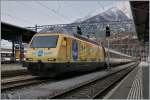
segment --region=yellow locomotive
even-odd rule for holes
[[[44,33],[42,34],[36,34],[32,39],[29,45],[29,49],[27,51],[26,55],[26,59],[24,63],[23,62],[23,66],[27,67],[30,72],[34,75],[47,76],[54,76],[61,73],[75,71],[85,71],[95,69],[100,67],[104,67],[105,62],[104,51],[102,46],[100,46],[95,42],[83,37],[67,35],[68,34],[56,33]]]

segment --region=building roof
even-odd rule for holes
[[[1,38],[6,40],[13,41],[18,41],[18,36],[21,35],[22,35],[22,41],[28,43],[32,37],[36,32],[22,27],[18,26],[3,22],[1,22]]]

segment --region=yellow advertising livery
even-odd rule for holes
[[[26,59],[23,64],[24,67],[27,67],[30,72],[34,75],[38,76],[51,77],[56,76],[63,73],[70,72],[77,72],[88,71],[105,67],[106,62],[107,58],[106,55],[108,50],[103,47],[95,42],[89,39],[82,36],[77,35],[69,35],[59,32],[61,33],[53,32],[44,32],[42,33],[38,33],[34,35],[29,45],[29,47],[25,55]],[[126,61],[127,63],[127,58],[130,62],[129,58],[132,58],[125,55],[125,57],[127,57]],[[121,55],[122,54],[118,54],[119,60]],[[117,53],[115,52],[111,52],[113,53],[117,55]],[[122,62],[120,61],[121,62],[116,62],[118,63]],[[109,63],[111,64],[115,63],[113,62],[114,63]]]
[[[41,74],[41,76],[50,75],[55,76],[55,74],[62,73],[70,71],[82,71],[94,69],[104,65],[104,52],[102,47],[90,42],[71,36],[65,34],[53,33],[55,34],[50,33],[46,33],[44,34],[36,34],[31,41],[30,46],[29,44],[30,48],[27,50],[26,57],[25,66],[27,66],[29,70],[30,71],[36,75]],[[41,72],[42,70],[43,72],[43,73]]]

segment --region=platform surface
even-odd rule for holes
[[[117,86],[112,89],[104,98],[105,99],[149,99],[149,64],[146,62],[140,62],[140,64],[132,71],[119,83],[118,82]]]

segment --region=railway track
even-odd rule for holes
[[[19,76],[14,78],[6,79],[4,80],[6,81],[2,80],[1,87],[1,91],[3,92],[9,90],[21,88],[25,86],[27,86],[35,84],[39,84],[43,82],[50,81],[47,79],[42,79],[39,77],[32,76],[28,75],[24,76]]]
[[[2,79],[5,78],[13,77],[23,75],[29,75],[29,72],[25,69],[22,69],[18,70],[12,70],[2,71],[1,73],[1,77]]]
[[[94,78],[91,80],[86,81],[76,85],[72,85],[72,86],[67,88],[63,90],[63,89],[58,91],[56,88],[56,91],[54,87],[54,90],[53,87],[49,87],[49,90],[53,90],[51,91],[47,91],[49,95],[46,96],[42,95],[38,95],[37,99],[38,98],[42,98],[59,99],[69,99],[69,98],[73,99],[92,98],[101,98],[119,81],[124,77],[133,69],[134,69],[137,64],[129,64],[123,68],[120,68],[118,71],[118,68],[114,70],[115,69],[110,69],[110,73],[106,76]],[[8,91],[13,90],[17,91],[14,89],[20,89],[24,87],[26,87],[43,83],[48,83],[48,84],[52,82],[53,81],[54,83],[54,80],[50,79],[41,79],[37,77],[33,77],[29,78],[25,77],[27,78],[25,79],[20,78],[12,81],[3,81],[2,79],[1,90],[3,94],[8,93],[4,91]],[[55,82],[57,83],[56,80]],[[56,86],[58,85],[53,85]],[[18,77],[20,77],[19,75]]]
[[[133,65],[128,67],[129,68],[123,69],[115,73],[113,73],[108,76],[104,77],[100,79],[98,79],[92,80],[88,82],[78,86],[70,88],[70,89],[63,91],[62,92],[49,97],[47,98],[52,99],[83,99],[81,98],[86,99],[92,99],[101,98],[113,87],[122,79],[138,65],[136,64]]]

